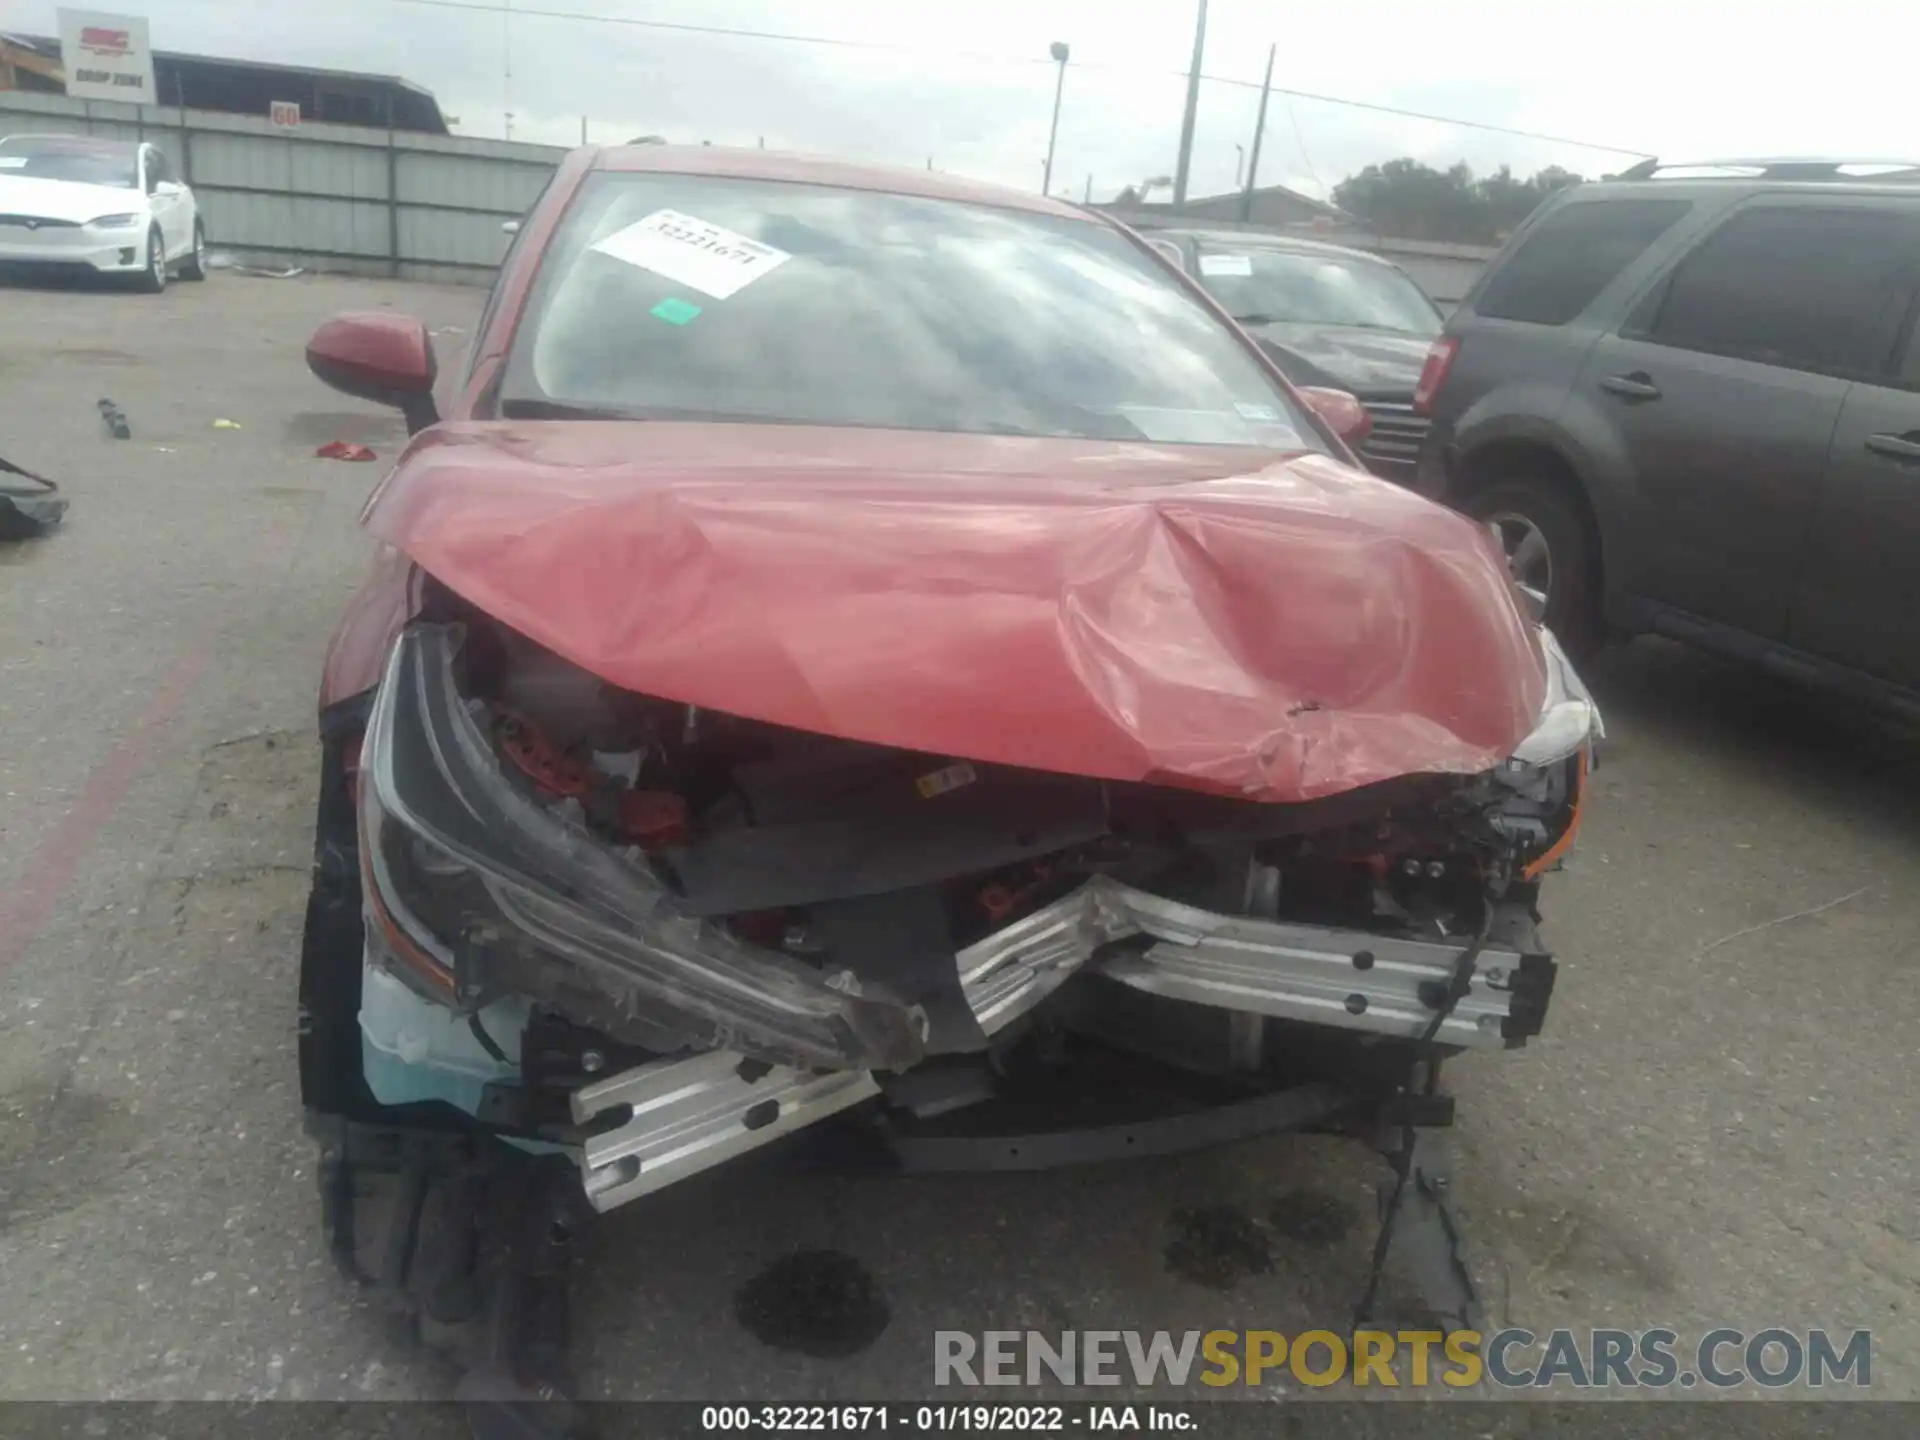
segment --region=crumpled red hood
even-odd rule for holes
[[[1246,450],[750,425],[511,422],[446,424],[421,436],[367,506],[367,527],[479,608],[615,685],[681,702],[854,740],[1051,771],[1185,786],[1266,801],[1300,801],[1415,772],[1480,772],[1503,760],[1536,724],[1546,683],[1538,648],[1488,536],[1465,518],[1327,458]]]

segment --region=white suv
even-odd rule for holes
[[[96,273],[131,276],[141,288],[155,293],[165,288],[170,272],[195,281],[206,278],[206,235],[192,190],[174,174],[169,161],[155,146],[68,135],[22,135],[0,139],[0,263],[84,267]]]

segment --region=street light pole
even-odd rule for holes
[[[1204,50],[1207,0],[1199,0],[1193,54],[1190,70],[1174,182],[1173,204],[1177,207],[1185,203],[1196,117]]]
[[[1058,64],[1055,98],[1053,108],[1048,147],[1043,173],[1042,194],[1050,194],[1050,184],[1064,83],[1065,72],[1071,47],[1065,42],[1053,42],[1050,48],[1050,55]]]

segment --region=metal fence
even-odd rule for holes
[[[275,128],[268,120],[209,111],[76,100],[67,96],[0,91],[0,133],[80,133],[151,142],[161,149],[196,193],[211,249],[229,251],[243,261],[411,279],[489,283],[508,242],[501,224],[527,212],[566,150],[557,147],[319,124]]]

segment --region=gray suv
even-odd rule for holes
[[[1528,218],[1453,315],[1426,361],[1415,406],[1432,419],[1414,484],[1494,526],[1519,581],[1546,595],[1547,621],[1571,648],[1593,648],[1609,633],[1659,632],[1911,710],[1920,700],[1920,338],[1920,166],[1888,162],[1736,161],[1674,168],[1649,162],[1616,178],[1563,191]]]

